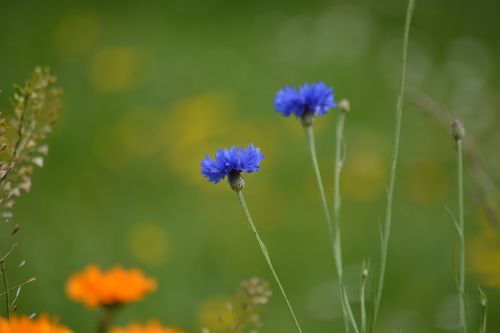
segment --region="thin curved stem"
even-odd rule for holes
[[[253,231],[259,245],[261,249],[262,253],[265,258],[271,272],[279,288],[288,308],[290,314],[296,327],[298,332],[302,333],[302,331],[290,302],[284,289],[274,268],[269,255],[268,251],[257,230],[254,224],[249,211],[246,204],[242,191],[236,191],[238,199],[250,226]]]
[[[345,291],[343,280],[343,273],[341,247],[341,241],[339,224],[340,210],[340,200],[334,204],[339,208],[335,210],[336,216],[336,224],[333,223],[330,214],[317,158],[313,126],[304,126],[314,171],[320,195],[324,215],[324,219],[328,229],[332,250],[333,258],[337,273],[337,277],[339,285],[339,293],[346,331],[349,332],[349,321],[355,332],[360,333],[351,310],[347,294]],[[337,139],[337,150],[335,179],[336,187],[336,194],[340,192],[339,189],[340,170],[338,161],[342,164],[340,156],[342,141]],[[344,119],[338,119],[341,129],[341,136],[343,127]]]
[[[340,111],[337,125],[336,136],[335,164],[334,177],[334,195],[333,199],[334,215],[334,219],[333,219],[335,234],[336,236],[335,241],[336,251],[338,258],[339,265],[338,270],[339,279],[343,278],[342,256],[341,235],[340,219],[341,213],[340,179],[341,174],[343,166],[342,148],[344,143],[343,134],[346,115],[344,111]]]
[[[487,325],[487,313],[488,301],[486,296],[479,286],[478,285],[478,290],[480,298],[481,311],[480,324],[479,333],[486,333]]]
[[[340,180],[343,164],[342,150],[344,142],[343,134],[346,115],[344,111],[340,110],[337,124],[336,133],[335,163],[334,172],[334,184],[333,207],[334,211],[333,218],[333,222],[335,233],[335,241],[334,246],[337,265],[337,272],[340,288],[344,288],[343,267],[340,218],[341,216]],[[348,313],[350,310],[350,304],[348,300],[347,293],[345,293],[344,312]],[[346,329],[346,333],[350,330]]]
[[[458,217],[458,227],[460,231],[458,232],[459,244],[459,259],[460,257],[459,270],[458,286],[459,294],[459,314],[461,330],[463,333],[467,333],[466,315],[465,292],[465,251],[464,208],[463,185],[463,163],[462,140],[456,140],[457,157],[457,166],[458,202],[458,208],[459,212]]]
[[[393,146],[389,182],[387,193],[387,200],[385,221],[381,239],[381,259],[377,287],[375,294],[374,300],[373,321],[372,319],[371,333],[374,330],[376,323],[383,291],[388,249],[392,220],[392,208],[399,150],[401,128],[403,112],[403,104],[405,92],[406,76],[406,68],[410,27],[415,5],[415,0],[409,0],[406,13],[405,25],[402,52],[402,64],[400,85],[400,89],[397,101],[396,114],[396,121],[393,140]]]
[[[366,323],[366,313],[365,296],[366,286],[368,278],[369,268],[369,264],[365,262],[363,264],[361,275],[360,301],[361,324],[361,333],[366,333],[367,326]]]

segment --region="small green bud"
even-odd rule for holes
[[[456,142],[457,141],[462,140],[465,136],[465,129],[463,123],[459,120],[457,119],[452,122],[451,131],[452,136]]]
[[[367,268],[363,268],[361,272],[361,277],[364,282],[367,278],[369,273]]]
[[[341,111],[345,113],[348,113],[350,110],[350,104],[349,100],[345,99],[343,99],[339,102],[338,106]]]

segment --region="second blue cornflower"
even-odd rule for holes
[[[286,87],[279,91],[278,92],[275,98],[274,104],[276,111],[287,117],[293,114],[307,123],[312,120],[314,116],[326,114],[330,109],[336,106],[334,99],[333,89],[322,82],[316,83],[304,83],[298,90],[294,87]]]

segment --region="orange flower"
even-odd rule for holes
[[[33,319],[33,320],[26,316],[17,317],[13,317],[9,320],[4,318],[0,318],[0,333],[72,333],[74,332],[64,326],[57,324],[57,322],[49,319],[47,316],[43,315],[37,319]]]
[[[155,321],[152,321],[144,325],[136,324],[131,324],[124,328],[113,328],[110,333],[183,333],[182,331],[176,328],[168,327],[163,327],[160,323]]]
[[[106,272],[101,271],[97,266],[90,265],[82,272],[77,273],[70,277],[66,285],[66,291],[70,298],[77,302],[80,302],[89,307],[106,306],[113,306],[120,305],[140,300],[146,294],[156,289],[156,281],[143,275],[141,271],[137,269],[126,270],[121,267],[116,267]]]

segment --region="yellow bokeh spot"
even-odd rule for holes
[[[222,147],[225,140],[221,139],[231,130],[238,127],[232,116],[236,108],[230,97],[222,93],[211,92],[198,95],[181,101],[170,108],[161,128],[161,141],[165,143],[166,148],[165,159],[168,167],[178,175],[200,184],[206,184],[200,173],[200,162],[204,157],[206,153],[214,151],[214,147]]]
[[[483,209],[479,209],[477,215],[476,221],[480,228],[480,232],[469,240],[468,255],[469,269],[478,275],[481,284],[500,290],[500,235],[498,231],[493,225]],[[494,204],[489,207],[495,210],[493,213],[498,213],[498,208]]]
[[[481,231],[469,240],[468,255],[469,269],[479,276],[480,283],[486,286],[500,290],[500,235],[495,227],[494,227],[483,209],[478,209],[477,222]],[[498,210],[494,204],[492,207],[496,210],[490,213],[496,214]]]
[[[500,289],[500,235],[496,234],[491,234],[483,233],[470,239],[470,253],[469,255],[470,269],[477,274],[478,274],[482,284],[493,288]]]
[[[90,80],[93,87],[100,92],[110,93],[126,91],[136,87],[142,82],[144,75],[144,67],[140,64],[144,62],[137,50],[129,47],[110,46],[101,49],[92,57],[90,65]]]
[[[342,179],[345,196],[356,200],[365,202],[374,200],[384,193],[388,165],[387,162],[387,143],[380,137],[373,133],[364,133],[355,141],[347,146],[347,158],[344,166]]]
[[[55,47],[56,51],[60,57],[66,60],[71,60],[86,55],[94,45],[99,35],[100,29],[99,17],[94,13],[87,12],[89,13],[81,13],[67,16],[62,19],[57,26],[55,33]]]
[[[153,265],[160,265],[165,263],[170,253],[170,242],[167,231],[158,224],[149,222],[134,225],[130,230],[128,239],[129,243],[129,248],[133,256],[144,264]]]
[[[498,226],[498,221],[500,221],[500,210],[498,205],[499,201],[498,197],[489,193],[484,193],[481,197],[481,209],[478,210],[478,214],[477,221],[480,228],[482,232],[488,235],[493,235],[499,233]]]
[[[428,203],[440,200],[445,193],[448,182],[447,171],[441,164],[432,160],[420,160],[415,163],[410,170],[407,183],[410,196],[416,203]]]
[[[207,328],[211,331],[218,331],[226,329],[235,325],[236,319],[234,314],[228,307],[229,301],[230,303],[230,298],[221,296],[208,299],[201,303],[198,313],[198,318],[200,326],[204,328]]]

